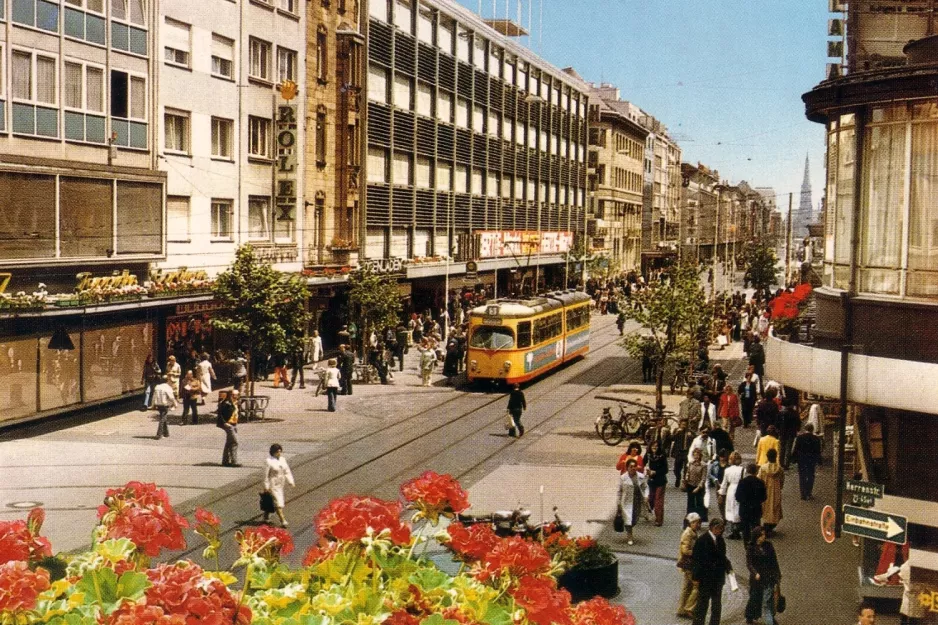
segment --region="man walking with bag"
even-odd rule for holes
[[[156,440],[160,440],[164,436],[169,438],[168,421],[168,416],[169,410],[176,408],[178,404],[174,390],[170,383],[168,376],[163,376],[160,383],[154,388],[152,402],[157,409],[159,416],[159,422],[156,436]]]
[[[525,430],[521,422],[521,418],[524,410],[526,410],[526,401],[524,393],[520,389],[520,385],[515,384],[509,398],[508,407],[508,411],[511,417],[511,425],[508,430],[509,437],[515,437],[516,431],[519,438],[523,435]]]
[[[693,618],[693,625],[704,625],[708,607],[710,610],[709,625],[719,625],[721,620],[723,588],[727,580],[727,575],[733,571],[732,565],[726,555],[726,544],[723,538],[724,523],[722,519],[714,518],[709,523],[708,531],[698,538],[694,545],[692,560],[693,577],[698,590],[698,597]]]
[[[239,391],[233,389],[219,404],[217,412],[217,417],[216,426],[224,430],[226,435],[225,445],[223,451],[222,466],[241,467],[237,462],[238,439],[237,437],[238,407]]]

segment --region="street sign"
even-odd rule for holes
[[[867,508],[874,507],[876,499],[881,499],[884,494],[884,489],[883,485],[869,482],[852,480],[845,480],[844,492],[847,496],[847,501],[851,505]]]
[[[478,265],[475,261],[468,261],[466,264],[466,271],[465,278],[468,280],[472,280],[477,279]]]
[[[827,504],[823,509],[821,515],[821,530],[822,536],[827,543],[833,543],[836,538],[835,530],[836,520],[836,516],[834,508]]]
[[[907,518],[897,515],[852,506],[844,505],[844,523],[842,528],[844,532],[886,542],[890,542],[902,545],[907,542]]]

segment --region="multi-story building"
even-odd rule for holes
[[[422,308],[443,305],[447,280],[451,289],[481,282],[493,284],[497,269],[514,269],[499,274],[500,292],[535,289],[535,284],[562,284],[565,278],[564,252],[585,225],[587,99],[585,83],[556,69],[455,2],[443,0],[375,0],[369,3],[367,99],[367,191],[365,215],[353,244],[368,261],[372,267],[405,276],[413,286],[413,305]],[[477,263],[478,278],[463,279],[467,260]]]
[[[714,249],[716,219],[718,198],[718,187],[720,183],[719,172],[700,164],[682,163],[681,169],[684,182],[682,186],[681,219],[681,257],[687,261],[697,262],[711,260]]]
[[[238,3],[217,0],[207,4],[175,0],[157,1],[160,36],[158,74],[159,166],[167,175],[167,260],[160,265],[168,270],[183,266],[215,274],[229,267],[237,246],[250,242],[261,258],[284,270],[298,271],[302,266],[299,252],[303,243],[304,154],[305,132],[303,101],[306,95],[306,6],[298,0],[255,0]],[[290,84],[297,85],[298,95],[279,88]]]
[[[818,396],[839,433],[840,478],[855,476],[882,485],[881,495],[855,501],[841,489],[837,501],[862,508],[852,514],[891,520],[889,532],[883,532],[878,540],[863,538],[859,595],[900,597],[903,589],[887,580],[885,588],[869,580],[890,565],[911,562],[911,581],[929,597],[938,589],[938,485],[927,477],[938,451],[934,430],[938,401],[930,383],[938,374],[938,241],[935,236],[938,213],[933,184],[938,174],[938,102],[934,88],[938,70],[932,26],[938,10],[924,5],[911,12],[906,2],[851,2],[847,11],[851,45],[847,74],[824,81],[803,96],[809,120],[824,124],[827,133],[825,221],[822,286],[815,290],[816,314],[813,345],[801,345],[770,337],[767,346],[767,374],[788,386]],[[873,61],[902,59],[902,63],[879,64]]]
[[[676,258],[680,239],[680,218],[682,202],[682,186],[681,149],[668,133],[667,127],[651,115],[644,113],[642,123],[649,132],[646,142],[646,154],[644,176],[642,265],[645,269],[659,267]]]
[[[611,85],[603,84],[590,90],[589,126],[589,150],[588,161],[590,204],[588,230],[595,233],[593,237],[594,247],[607,250],[611,267],[618,271],[636,272],[641,269],[642,203],[646,138],[649,132],[637,122],[639,118],[637,107],[621,100],[618,89]]]

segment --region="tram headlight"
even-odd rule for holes
[[[478,362],[475,360],[471,360],[470,363],[470,370],[474,372],[478,371]]]
[[[511,366],[511,361],[505,361],[503,364],[503,369],[506,371],[510,370]]]

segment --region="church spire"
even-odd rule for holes
[[[809,160],[809,155],[806,153],[804,176],[800,196],[800,200],[797,217],[794,220],[794,225],[793,236],[797,238],[807,235],[806,226],[814,221],[812,191],[810,179]]]

